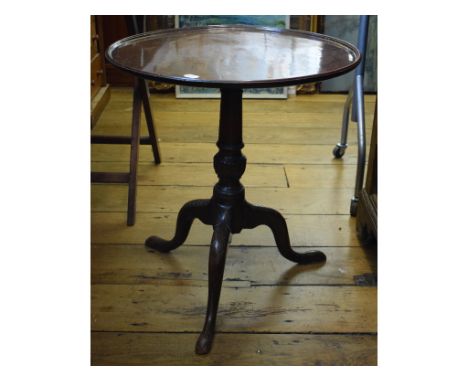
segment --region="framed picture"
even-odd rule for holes
[[[175,17],[175,27],[179,28],[210,25],[218,25],[235,24],[263,26],[279,28],[289,28],[289,16],[283,15],[268,15],[264,16],[258,15],[251,16],[247,15],[181,15]],[[220,98],[220,93],[219,89],[186,86],[176,85],[176,98]],[[276,87],[274,88],[267,88],[245,89],[243,93],[243,98],[269,98],[286,99],[288,94],[288,87]]]

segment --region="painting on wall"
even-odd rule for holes
[[[268,15],[264,16],[258,15],[251,16],[247,15],[193,15],[191,16],[181,15],[175,17],[175,27],[179,28],[200,26],[213,25],[224,25],[235,24],[261,26],[273,27],[282,29],[289,28],[289,16],[283,15]],[[176,85],[176,98],[220,98],[220,93],[219,89],[196,87]],[[243,98],[270,98],[287,99],[287,87],[277,87],[275,88],[267,88],[245,89],[243,93]]]

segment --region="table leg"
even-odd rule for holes
[[[245,201],[244,224],[244,228],[254,228],[259,225],[267,225],[272,230],[276,244],[282,256],[291,261],[300,264],[307,264],[327,261],[326,260],[326,256],[320,251],[315,250],[304,253],[300,253],[296,252],[291,248],[287,226],[286,222],[282,215],[276,210],[269,208],[251,205],[251,204]]]
[[[133,101],[132,124],[130,159],[129,180],[127,216],[127,225],[132,227],[135,223],[136,209],[137,175],[139,152],[140,130],[142,99],[137,85],[135,85],[133,92]]]
[[[161,163],[160,151],[158,141],[156,134],[156,129],[154,124],[149,97],[149,93],[147,81],[141,78],[138,78],[138,85],[141,95],[142,102],[143,106],[148,133],[149,143],[151,144],[154,161],[157,165]]]
[[[230,234],[229,224],[229,210],[226,210],[226,214],[223,214],[219,220],[215,225],[210,248],[209,263],[209,290],[206,317],[204,327],[197,341],[195,350],[197,354],[206,354],[210,351],[214,337],[216,320],[220,295],[223,278],[228,243]]]
[[[202,199],[200,200],[194,200],[187,203],[183,206],[178,215],[175,234],[172,240],[165,240],[155,236],[151,236],[146,239],[145,244],[146,247],[151,250],[156,250],[165,253],[175,249],[184,243],[187,237],[190,229],[195,218],[199,218],[203,223],[211,225],[212,223],[209,213],[210,199]]]

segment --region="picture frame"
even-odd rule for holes
[[[257,15],[253,16],[247,15],[194,15],[190,16],[182,15],[175,15],[175,27],[179,28],[210,25],[227,25],[234,24],[263,26],[288,29],[290,25],[290,20],[288,15],[271,15],[261,16]],[[220,89],[176,85],[176,98],[220,98]],[[286,99],[288,96],[288,87],[276,87],[274,88],[265,88],[245,89],[243,93],[243,98],[268,99]]]

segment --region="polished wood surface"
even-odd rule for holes
[[[212,26],[159,31],[134,36],[118,41],[110,46],[106,54],[110,62],[122,69],[147,78],[167,82],[208,87],[241,87],[239,88],[282,86],[322,80],[346,73],[356,67],[360,60],[360,55],[357,49],[347,42],[316,33],[257,27],[235,26]]]
[[[142,243],[148,235],[157,233],[170,238],[173,232],[177,213],[186,200],[210,197],[215,176],[207,171],[218,148],[213,144],[215,125],[212,121],[220,100],[180,100],[166,94],[150,98],[165,154],[163,166],[154,166],[151,147],[142,145],[138,173],[142,182],[137,197],[138,218],[134,227],[126,227],[127,192],[124,185],[92,185],[92,244],[91,248],[92,282],[92,329],[91,344],[93,365],[373,365],[377,364],[376,286],[358,286],[355,281],[359,276],[376,272],[375,248],[362,248],[355,234],[355,219],[350,217],[348,196],[354,185],[354,179],[342,176],[344,168],[356,163],[356,151],[353,147],[341,161],[335,160],[331,152],[341,128],[340,117],[345,95],[320,95],[291,97],[287,100],[244,101],[244,119],[255,123],[246,123],[245,153],[250,159],[244,177],[249,200],[254,203],[264,203],[284,213],[292,236],[291,241],[305,251],[319,244],[327,255],[327,262],[322,266],[315,264],[296,266],[278,253],[271,232],[266,227],[243,231],[233,237],[227,257],[219,306],[217,336],[210,354],[200,357],[192,349],[203,324],[208,290],[208,257],[212,228],[196,221],[186,244],[172,254],[148,253]],[[99,133],[108,134],[127,130],[131,115],[132,90],[116,89],[96,128]],[[93,167],[105,171],[128,166],[129,147],[124,145],[95,145],[92,151]],[[314,168],[319,166],[330,183],[308,183],[307,187],[297,181],[289,182],[290,169],[304,168],[306,177],[315,177]],[[283,116],[289,109],[289,123],[304,134],[301,142],[285,141]],[[372,116],[376,96],[366,96],[366,108]],[[326,133],[310,136],[305,132],[318,129]],[[174,301],[168,308],[153,300]],[[268,134],[263,134],[262,123],[269,124]],[[319,120],[318,125],[311,125],[307,120]],[[178,323],[167,330],[172,319]],[[194,302],[186,304],[192,294]]]

